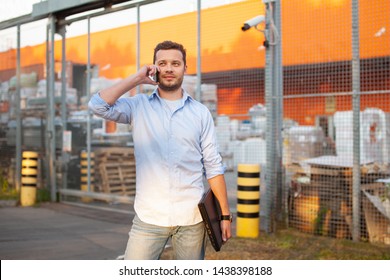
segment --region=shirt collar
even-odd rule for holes
[[[184,104],[187,99],[189,100],[193,100],[193,99],[184,88],[182,88],[183,92],[183,96],[181,100],[182,100]],[[155,98],[161,99],[161,97],[159,96],[157,88],[156,88],[149,97],[149,100],[151,100]]]

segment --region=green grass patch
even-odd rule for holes
[[[0,200],[18,200],[19,198],[20,193],[14,188],[11,187],[8,182],[1,174],[1,171],[0,173]]]

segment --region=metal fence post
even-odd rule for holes
[[[91,147],[92,133],[91,124],[92,112],[88,109],[87,120],[87,174],[87,191],[90,192],[91,190]],[[86,94],[88,101],[90,98],[90,94],[91,86],[90,82],[91,78],[91,62],[90,57],[91,47],[90,40],[91,35],[90,31],[91,23],[91,19],[89,16],[87,19],[87,25],[88,31],[87,36],[88,40],[87,47],[87,61],[86,90]]]
[[[17,25],[17,54],[16,75],[17,79],[16,80],[15,104],[16,124],[16,169],[15,173],[16,177],[15,180],[16,186],[15,184],[16,190],[21,190],[21,177],[22,145],[22,125],[21,106],[20,108],[21,100],[21,52],[20,50],[21,46],[21,42],[20,25]]]
[[[282,106],[283,92],[283,85],[281,51],[280,28],[280,1],[266,3],[266,28],[265,32],[266,38],[266,45],[265,82],[266,116],[267,121],[266,132],[266,172],[265,176],[266,188],[266,195],[264,211],[265,219],[264,226],[267,233],[271,232],[275,230],[276,210],[281,206],[280,199],[282,187],[282,126],[283,110]]]
[[[46,157],[48,158],[46,172],[47,170],[47,182],[50,186],[51,194],[51,201],[56,201],[56,195],[57,191],[56,184],[56,171],[55,167],[56,161],[56,141],[55,118],[55,65],[54,49],[55,37],[55,17],[51,15],[48,22],[47,31],[47,79],[46,77],[47,85],[47,115],[46,126],[47,138]]]
[[[353,222],[352,235],[353,241],[360,241],[360,179],[361,175],[360,164],[360,123],[360,58],[359,25],[359,0],[353,0],[352,3],[352,88],[353,92],[352,96],[353,108],[353,176],[352,199],[352,209],[353,211],[352,216]]]

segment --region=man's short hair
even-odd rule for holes
[[[160,50],[168,50],[173,49],[177,50],[181,52],[183,57],[184,65],[186,65],[186,49],[180,44],[175,42],[169,41],[164,41],[158,44],[157,44],[154,50],[153,63],[154,64],[156,60],[156,53]]]

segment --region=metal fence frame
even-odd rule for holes
[[[282,1],[278,0],[263,1],[266,7],[266,26],[264,32],[267,40],[265,74],[265,101],[267,113],[266,146],[266,173],[265,178],[266,190],[263,208],[264,214],[264,228],[267,233],[277,231],[279,223],[283,222],[287,210],[285,209],[286,187],[283,182],[284,172],[282,163],[283,151],[283,101],[292,97],[284,96],[283,91],[282,37],[281,32],[282,25],[281,10]],[[352,236],[354,241],[360,241],[360,183],[361,179],[360,168],[360,98],[362,94],[360,86],[360,58],[359,17],[359,0],[352,0],[352,29],[351,33],[353,58],[351,62],[352,72],[352,92],[340,93],[350,95],[353,101],[353,225]],[[141,67],[139,55],[140,51],[140,6],[149,4],[158,1],[129,1],[130,4],[114,9],[109,9],[85,16],[74,18],[70,20],[58,18],[54,15],[48,15],[47,36],[47,84],[49,93],[54,93],[54,51],[51,47],[54,41],[54,36],[57,32],[62,36],[63,50],[65,49],[66,39],[66,25],[84,19],[88,19],[88,51],[87,74],[87,92],[89,92],[91,67],[90,56],[90,19],[96,16],[136,7],[137,11],[137,68]],[[53,94],[48,94],[48,109],[46,118],[48,125],[47,132],[47,167],[49,171],[47,179],[51,188],[51,200],[56,201],[58,192],[65,195],[78,196],[87,196],[96,197],[96,193],[70,190],[66,190],[66,180],[60,190],[56,184],[55,173],[55,138]],[[17,79],[17,89],[16,100],[20,100],[20,28],[23,24],[43,18],[24,17],[18,20],[13,20],[6,23],[0,23],[0,30],[13,26],[17,26],[17,63],[16,67]],[[201,0],[197,0],[197,46],[198,50],[197,63],[198,90],[196,98],[200,100],[201,66],[201,35],[202,13]],[[21,155],[21,120],[19,112],[17,119],[16,162],[17,187],[20,187]],[[90,175],[91,156],[91,131],[90,120],[91,116],[89,113],[88,118],[87,150],[88,154],[88,187],[91,183]],[[65,76],[62,81],[62,115],[66,116],[65,97]],[[132,199],[126,199],[108,195],[103,195],[106,199],[128,203],[132,203]],[[62,64],[63,70],[66,62],[65,51],[62,53]],[[68,158],[67,152],[62,152],[62,159]],[[63,169],[66,173],[66,164]]]

